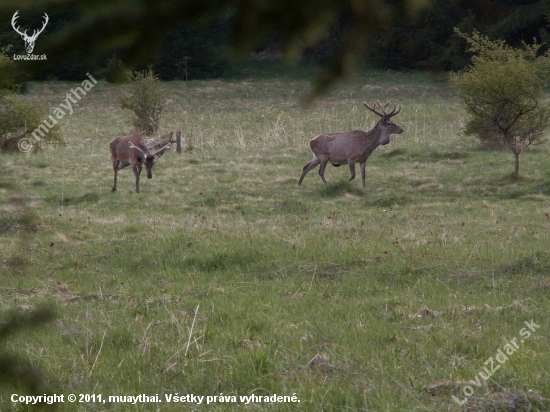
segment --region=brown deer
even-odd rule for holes
[[[119,170],[131,164],[136,178],[136,192],[139,193],[139,179],[142,168],[145,166],[148,180],[152,178],[152,168],[157,159],[161,157],[165,152],[171,148],[172,141],[168,140],[160,150],[153,154],[150,154],[145,142],[140,135],[133,135],[129,136],[121,136],[114,139],[110,144],[110,149],[112,157],[114,176],[114,184],[111,191],[115,193],[117,182],[117,174]]]
[[[365,103],[365,107],[381,117],[379,121],[372,130],[367,132],[360,130],[350,131],[352,132],[329,133],[320,135],[314,138],[310,142],[310,147],[314,154],[312,161],[305,166],[298,183],[300,185],[306,174],[320,163],[319,174],[323,182],[327,184],[324,174],[328,162],[337,167],[345,164],[349,165],[351,176],[350,181],[355,178],[355,164],[360,163],[363,187],[365,187],[365,170],[367,160],[374,150],[380,145],[387,145],[390,141],[391,135],[396,133],[401,134],[403,129],[391,121],[391,117],[396,115],[401,111],[401,106],[395,106],[391,112],[387,113],[385,110],[389,103],[383,105],[377,100],[372,107]],[[382,112],[376,110],[376,106],[377,104]]]

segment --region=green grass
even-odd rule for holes
[[[128,114],[118,109],[116,97],[121,87],[100,83],[83,98],[74,114],[60,121],[67,144],[34,155],[2,154],[0,165],[0,310],[29,311],[45,302],[57,307],[58,320],[46,327],[13,337],[3,346],[43,372],[53,392],[67,394],[138,395],[192,394],[204,396],[296,395],[301,403],[250,404],[247,409],[330,411],[548,410],[550,406],[549,302],[550,290],[550,192],[549,145],[543,145],[521,154],[521,179],[512,179],[513,159],[510,153],[479,150],[475,141],[460,134],[465,115],[451,87],[440,78],[414,73],[368,72],[356,83],[342,86],[305,109],[296,104],[310,86],[300,77],[246,77],[228,81],[176,82],[163,84],[167,96],[162,134],[182,124],[187,151],[180,156],[169,152],[156,163],[153,180],[141,179],[141,194],[135,194],[133,173],[127,168],[119,173],[117,193],[110,193],[112,174],[108,142],[130,130]],[[323,132],[370,128],[377,119],[361,105],[378,99],[402,104],[403,110],[394,120],[406,131],[373,153],[367,164],[366,190],[361,188],[360,178],[348,183],[348,167],[327,167],[325,187],[314,170],[296,187],[302,167],[311,159],[308,140]],[[540,326],[499,369],[461,408],[451,398],[464,399],[462,390],[483,368],[532,318]],[[28,97],[57,106],[74,83],[50,82],[31,85]],[[70,404],[59,404],[59,410],[157,410],[158,404]],[[206,405],[160,403],[161,410],[244,410],[243,404],[217,402]],[[27,410],[10,402],[11,393],[27,394],[22,388],[6,387],[0,400],[0,410]]]

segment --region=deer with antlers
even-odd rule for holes
[[[13,15],[11,23],[14,30],[21,36],[25,43],[25,47],[28,54],[31,54],[33,51],[37,37],[42,33],[46,26],[49,21],[48,15],[44,12],[44,20],[42,28],[39,30],[35,30],[31,36],[27,35],[27,30],[21,32],[17,26],[16,28],[16,21],[18,17],[18,10]]]
[[[129,165],[131,165],[136,178],[136,192],[139,193],[139,182],[140,176],[143,166],[145,166],[148,180],[152,178],[152,168],[155,163],[166,151],[170,150],[172,142],[172,133],[170,137],[156,153],[150,154],[146,144],[140,135],[122,136],[115,138],[110,144],[110,149],[112,157],[114,176],[114,183],[111,192],[115,192],[117,184],[117,172]]]
[[[387,145],[390,141],[391,135],[396,133],[400,134],[404,131],[390,119],[401,111],[401,106],[395,106],[391,112],[387,113],[385,109],[390,104],[389,100],[384,106],[377,100],[372,107],[364,103],[366,108],[381,117],[373,129],[367,132],[360,130],[347,132],[321,134],[310,141],[310,147],[314,154],[312,161],[304,167],[298,185],[300,185],[306,174],[320,164],[319,174],[323,182],[327,184],[324,174],[328,162],[337,167],[345,164],[349,165],[351,176],[350,181],[355,178],[355,164],[360,163],[363,187],[365,187],[365,171],[367,159],[379,145]],[[380,111],[376,109],[377,104]]]

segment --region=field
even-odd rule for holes
[[[108,144],[115,136],[129,133],[129,113],[121,110],[116,99],[124,87],[101,82],[83,97],[74,113],[59,121],[66,144],[32,154],[0,154],[0,308],[4,321],[14,311],[23,315],[45,305],[55,308],[55,321],[11,336],[0,348],[42,372],[50,392],[66,396],[58,411],[192,410],[417,411],[550,411],[550,191],[549,144],[540,145],[521,154],[520,178],[512,180],[513,156],[508,152],[481,150],[473,138],[461,134],[465,113],[444,75],[372,71],[320,98],[307,109],[298,103],[310,85],[302,74],[282,71],[276,76],[243,75],[232,80],[163,83],[167,105],[161,125],[163,134],[183,126],[184,153],[168,152],[156,164],[152,181],[141,175],[141,193],[136,195],[131,168],[120,171],[117,193],[110,193],[113,175]],[[302,167],[312,159],[308,141],[319,133],[371,128],[378,119],[361,104],[377,99],[403,105],[394,121],[406,131],[375,151],[367,163],[366,190],[361,187],[360,176],[348,183],[349,168],[327,166],[325,187],[314,169],[297,187]],[[78,83],[50,82],[32,84],[26,96],[57,107]],[[66,402],[67,394],[132,395],[157,395],[164,403],[117,403],[113,401]],[[10,401],[11,394],[30,395],[28,387],[3,385],[0,410],[28,411],[28,406]],[[202,404],[166,402],[166,395],[204,395]],[[273,401],[273,394],[294,397],[294,402]],[[260,396],[247,404],[240,396]]]

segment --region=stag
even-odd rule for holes
[[[401,111],[401,106],[394,106],[393,110],[388,114],[385,109],[390,102],[383,105],[377,100],[372,107],[365,103],[365,107],[376,114],[381,118],[372,130],[367,132],[360,130],[342,133],[329,133],[320,135],[314,138],[310,142],[310,147],[314,154],[312,161],[305,166],[298,183],[300,185],[306,174],[318,165],[320,165],[319,174],[323,182],[327,183],[324,174],[328,161],[335,167],[348,164],[351,174],[350,181],[355,178],[355,164],[359,163],[361,168],[362,182],[363,187],[365,187],[365,170],[367,160],[374,150],[380,145],[387,145],[390,141],[391,135],[396,133],[401,134],[404,130],[390,120]],[[375,108],[378,104],[380,111]]]
[[[136,178],[136,192],[139,193],[139,179],[143,166],[145,166],[148,180],[152,178],[152,168],[156,161],[167,151],[171,148],[172,141],[168,140],[163,147],[153,154],[150,154],[145,142],[140,135],[133,135],[129,136],[121,136],[114,139],[110,144],[110,148],[112,159],[114,175],[114,184],[111,191],[116,192],[117,176],[118,171],[129,165],[131,165]]]
[[[35,42],[40,33],[44,30],[49,20],[48,14],[44,13],[45,20],[41,29],[39,30],[35,30],[31,36],[26,35],[27,31],[21,32],[17,26],[16,28],[16,21],[18,17],[18,11],[16,11],[13,16],[11,21],[13,29],[19,34],[20,34],[25,43],[25,47],[28,54],[32,54],[35,44]]]

